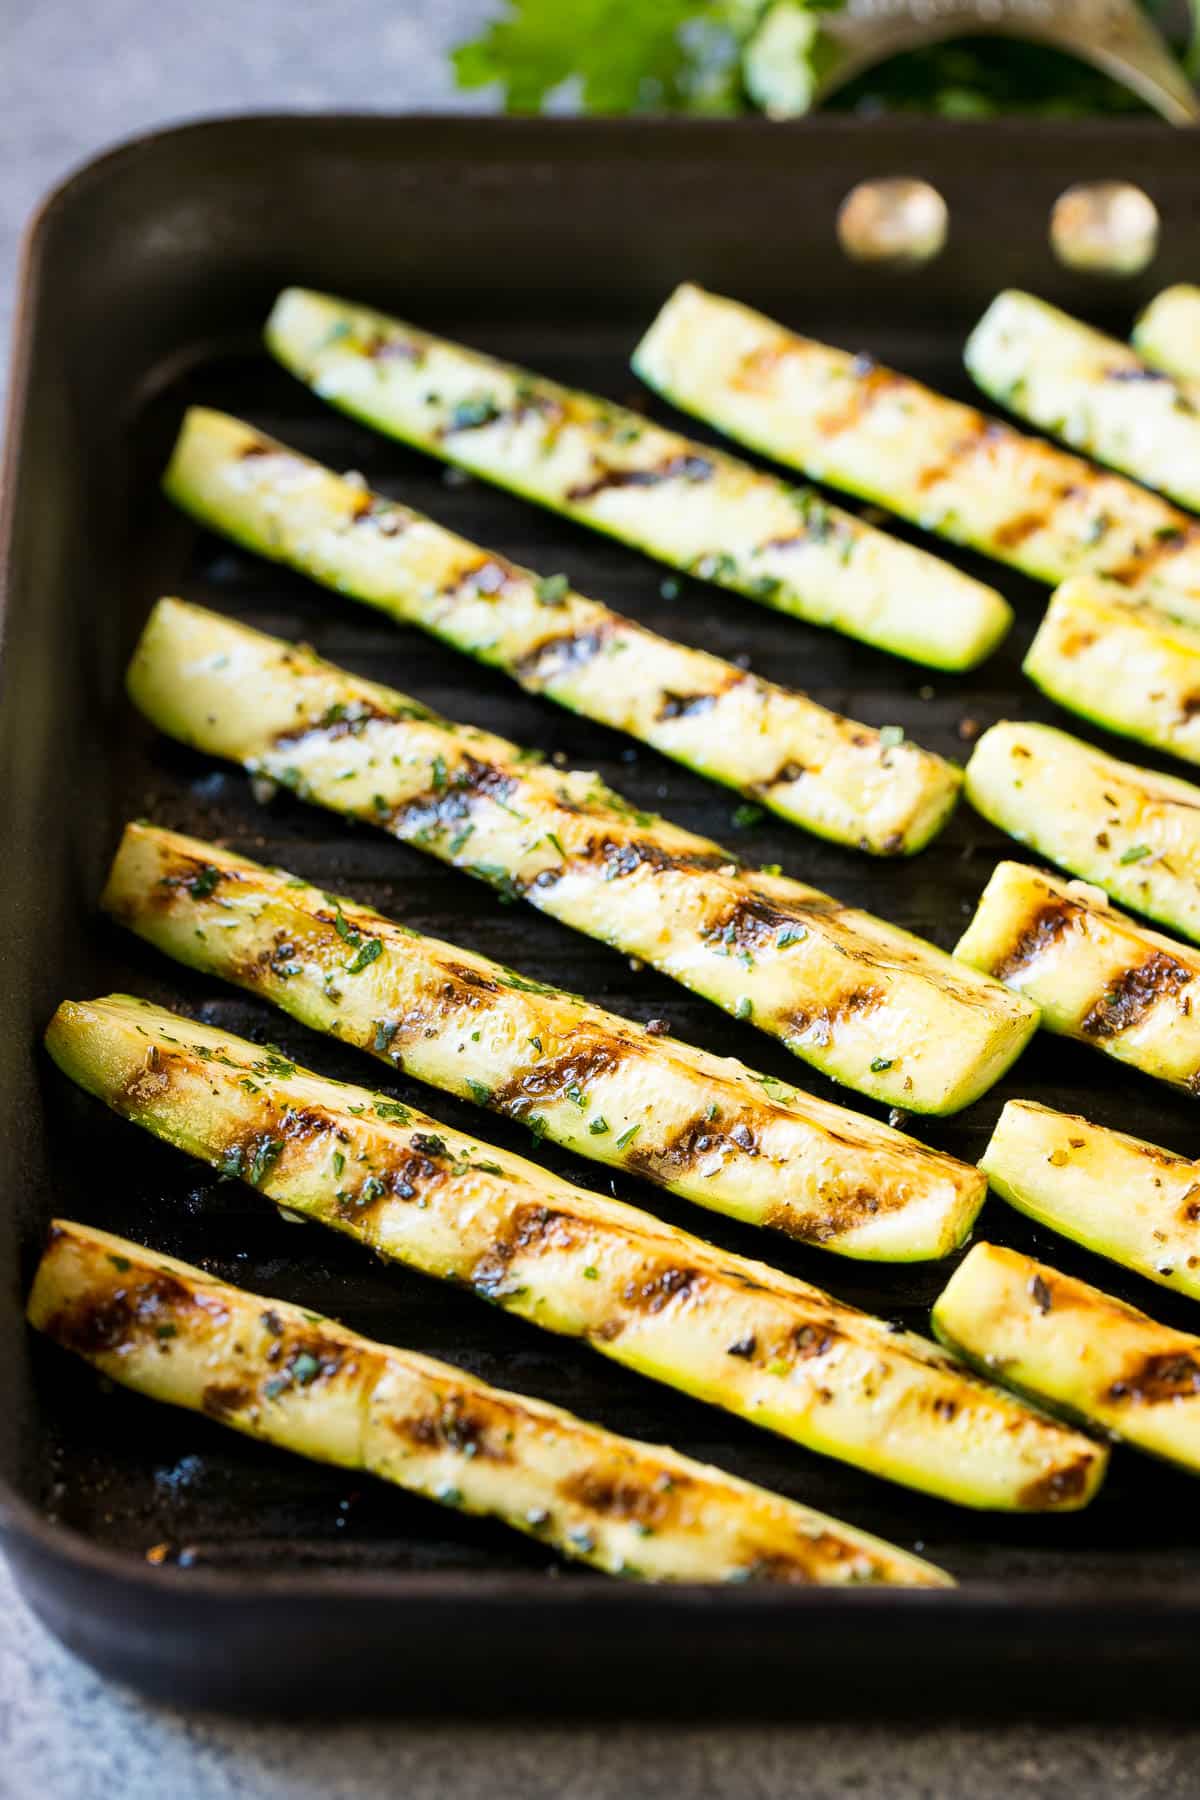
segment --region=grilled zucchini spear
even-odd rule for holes
[[[279,360],[322,398],[380,430],[649,553],[659,560],[816,625],[825,625],[893,653],[948,670],[973,667],[995,647],[1011,624],[1011,609],[996,592],[932,556],[873,529],[816,496],[652,423],[628,409],[568,388],[368,309],[320,294],[292,288],[280,295],[266,327],[266,344]]]
[[[1023,1254],[981,1242],[969,1252],[935,1305],[932,1322],[939,1339],[1015,1389],[1151,1454],[1200,1473],[1200,1340],[1166,1326],[1083,1281],[1071,1278]]]
[[[978,1171],[866,1117],[803,1095],[740,1064],[657,1034],[459,947],[424,936],[373,911],[203,842],[135,823],[127,827],[104,893],[104,905],[117,920],[175,958],[263,995],[309,1026],[327,1031],[415,1077],[496,1110],[586,1157],[645,1177],[710,1209],[855,1257],[908,1260],[945,1255],[967,1238],[987,1187]],[[350,979],[345,964],[376,942],[380,954]]]
[[[1015,1208],[1066,1237],[1162,1285],[1200,1299],[1200,1165],[1131,1136],[1026,1100],[1008,1101],[980,1163],[994,1189]]]
[[[1055,591],[1023,666],[1028,677],[1060,704],[1108,729],[1191,762],[1200,762],[1200,613],[1185,595],[1174,613],[1170,596],[1160,592],[1153,605],[1109,582],[1077,577]]]
[[[976,810],[1000,828],[1074,874],[1105,889],[1115,899],[1194,940],[1200,940],[1200,787],[1125,763],[1064,732],[1046,726],[1005,721],[994,726],[979,739],[966,772],[967,793]]]
[[[1108,573],[1127,585],[1183,587],[1200,596],[1200,527],[1167,501],[1121,477],[1101,472],[1077,456],[1035,439],[875,362],[791,333],[746,307],[685,284],[669,299],[635,353],[634,367],[650,387],[734,437],[806,473],[882,505],[914,523],[1055,584],[1076,573]]]
[[[1139,924],[1107,903],[1100,892],[1016,862],[1000,862],[981,896],[975,916],[955,950],[955,956],[1025,994],[1039,1008],[1044,1029],[1087,1043],[1117,1060],[1193,1093],[1200,1092],[1200,952]]]
[[[580,1338],[618,1362],[809,1446],[909,1486],[977,1507],[1036,1510],[1079,1507],[1089,1499],[1104,1471],[1103,1453],[967,1376],[928,1344],[765,1265],[716,1249],[635,1209],[583,1191],[521,1159],[479,1143],[368,1090],[321,1079],[252,1044],[132,999],[118,997],[60,1007],[47,1032],[47,1047],[63,1071],[117,1112],[226,1173],[237,1174],[282,1206],[353,1236],[383,1256],[472,1287],[480,1296],[549,1330]]]
[[[1135,347],[1147,361],[1182,379],[1200,379],[1200,287],[1179,283],[1161,292],[1142,313],[1132,334]]]
[[[957,800],[962,773],[943,758],[831,712],[801,693],[765,681],[719,658],[667,640],[570,589],[564,575],[542,579],[265,437],[253,428],[224,414],[193,408],[187,415],[164,480],[167,493],[196,519],[250,547],[433,634],[515,678],[523,687],[633,736],[826,838],[880,854],[910,853],[922,848],[944,823]]]
[[[952,1585],[941,1571],[864,1533],[671,1450],[628,1440],[536,1399],[496,1389],[450,1365],[362,1337],[333,1320],[230,1285],[188,1264],[88,1226],[55,1221],[27,1304],[30,1324],[123,1385],[154,1399],[204,1413],[237,1430],[313,1459],[364,1472],[463,1512],[491,1516],[607,1573],[656,1581],[745,1581],[810,1584]]]
[[[1150,366],[1135,350],[1027,293],[1011,289],[997,296],[972,332],[965,350],[966,367],[983,391],[1021,418],[1192,508],[1200,504],[1200,389]]]
[[[826,1073],[876,1098],[917,1111],[955,1111],[986,1089],[1013,1060],[1037,1023],[1030,1004],[910,935],[793,880],[740,868],[721,846],[630,806],[588,773],[563,771],[486,732],[447,724],[392,690],[351,675],[300,649],[179,601],[160,601],[129,667],[132,699],[161,729],[208,752],[231,758],[338,812],[369,821],[663,972],[770,1033]]]

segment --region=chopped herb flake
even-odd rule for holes
[[[247,1179],[253,1185],[257,1185],[264,1180],[282,1152],[283,1146],[282,1140],[262,1138],[257,1145],[247,1173]]]
[[[447,427],[451,432],[482,427],[496,420],[500,415],[501,410],[494,399],[487,394],[461,400],[454,408]]]
[[[379,1096],[374,1103],[373,1109],[377,1117],[385,1121],[406,1125],[411,1123],[412,1115],[410,1110],[400,1102]]]
[[[353,958],[345,967],[347,973],[352,974],[359,973],[377,960],[382,955],[383,947],[381,940],[372,938],[360,944]]]
[[[355,946],[360,942],[360,935],[350,925],[346,919],[340,904],[335,902],[334,928],[338,935],[350,945]]]
[[[558,573],[538,580],[534,586],[538,602],[543,606],[556,607],[562,605],[569,591],[569,581],[566,574]]]
[[[187,885],[187,890],[192,898],[198,900],[206,898],[214,892],[221,878],[220,871],[209,863],[196,872]]]

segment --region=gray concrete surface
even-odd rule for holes
[[[78,1664],[29,1616],[0,1561],[0,1795],[5,1800],[236,1800],[369,1800],[392,1794],[418,1800],[652,1800],[775,1800],[858,1795],[859,1800],[1023,1800],[1027,1796],[1163,1800],[1200,1794],[1200,1732],[1145,1728],[1037,1729],[1022,1721],[990,1728],[874,1726],[512,1728],[453,1731],[442,1725],[350,1725],[334,1728],[255,1725],[152,1708]],[[302,0],[212,0],[187,6],[172,0],[0,0],[0,326],[7,344],[17,242],[22,223],[44,190],[89,153],[149,126],[215,112],[272,107],[414,109],[460,104],[447,74],[444,51],[489,10],[487,0],[338,0],[335,6]]]

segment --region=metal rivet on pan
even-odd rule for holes
[[[948,232],[948,210],[942,195],[929,182],[913,177],[891,177],[862,181],[847,194],[839,210],[836,227],[843,251],[854,260],[913,267],[930,261],[944,248]]]
[[[1102,181],[1077,184],[1062,192],[1052,209],[1049,234],[1052,249],[1059,262],[1073,269],[1112,275],[1134,275],[1147,267],[1157,252],[1160,221],[1156,203],[1139,187],[1126,181]]]

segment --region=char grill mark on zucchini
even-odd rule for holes
[[[54,1223],[28,1299],[29,1323],[115,1380],[148,1397],[204,1413],[235,1429],[319,1461],[361,1470],[460,1511],[493,1517],[607,1573],[651,1580],[764,1581],[803,1584],[950,1585],[942,1571],[851,1527],[672,1451],[623,1438],[544,1402],[494,1388],[451,1365],[376,1342],[291,1304],[230,1286],[196,1268],[107,1233],[63,1220]]]
[[[997,1079],[1027,1041],[1037,1019],[1030,1004],[909,934],[783,876],[748,870],[713,842],[636,809],[590,775],[531,760],[515,746],[489,734],[419,715],[405,697],[322,662],[309,653],[174,600],[158,603],[129,668],[133,701],[161,728],[200,748],[229,758],[347,816],[363,818],[492,884],[506,899],[523,897],[555,918],[645,961],[787,1044],[797,1055],[871,1096],[914,1111],[956,1111]]]
[[[542,579],[311,461],[227,415],[193,407],[185,419],[163,483],[170,497],[205,525],[407,623],[416,624],[489,665],[503,669],[527,689],[636,737],[825,837],[880,854],[912,853],[943,825],[957,798],[962,775],[952,764],[906,741],[896,745],[874,729],[843,718],[798,692],[764,681],[715,656],[671,642],[570,589],[564,576]]]
[[[1149,362],[1184,380],[1200,380],[1200,288],[1187,284],[1178,284],[1161,292],[1144,311],[1137,322],[1132,337],[1136,349]]]
[[[1014,1389],[1146,1452],[1200,1473],[1200,1340],[1162,1324],[1096,1288],[1015,1251],[980,1242],[967,1254],[934,1307],[933,1324],[939,1339]]]
[[[1200,1092],[1200,955],[1193,949],[1143,926],[1111,906],[1093,890],[1015,862],[1001,862],[989,880],[972,921],[955,950],[956,957],[1008,983],[1038,1005],[1044,1028],[1089,1044],[1120,1061],[1193,1093]]]
[[[259,1047],[127,997],[61,1005],[47,1032],[47,1048],[64,1072],[118,1113],[227,1174],[236,1174],[283,1207],[351,1235],[382,1255],[431,1275],[468,1284],[477,1294],[547,1329],[578,1338],[623,1364],[818,1450],[910,1486],[969,1505],[1008,1510],[1072,1509],[1087,1502],[1103,1474],[1103,1453],[972,1378],[923,1339],[904,1333],[768,1266],[716,1249],[637,1210],[580,1190],[535,1166],[407,1110],[402,1122],[386,1098],[295,1069]]]
[[[417,933],[366,908],[209,844],[137,823],[127,826],[102,901],[120,923],[186,964],[259,993],[311,1027],[327,1031],[408,1074],[491,1108],[589,1158],[639,1174],[705,1206],[851,1256],[903,1260],[944,1255],[966,1240],[987,1186],[977,1170],[867,1117],[796,1092],[775,1079],[639,1026],[463,949]],[[350,979],[344,969],[364,944],[380,942],[381,955]]]
[[[1062,1235],[1166,1287],[1200,1300],[1200,1164],[1142,1140],[1026,1100],[1008,1101],[980,1163],[994,1189],[1015,1208]]]
[[[1200,764],[1200,610],[1185,597],[1159,593],[1152,604],[1109,584],[1079,577],[1057,589],[1024,662],[1024,671],[1036,685],[1064,706],[1110,730]]]
[[[640,377],[670,400],[748,445],[959,543],[967,544],[1052,585],[1079,573],[1101,574],[1152,594],[1183,589],[1200,606],[1200,525],[1159,495],[943,396],[866,358],[796,335],[748,308],[685,283],[670,297],[634,355]]]
[[[888,537],[819,498],[718,451],[699,446],[627,409],[564,387],[343,301],[293,288],[280,296],[267,325],[267,347],[322,398],[390,434],[639,548],[666,563],[811,623],[829,626],[896,654],[947,669],[971,668],[994,648],[1011,624],[1011,610],[997,593],[927,553]],[[419,344],[422,358],[380,361],[369,348],[381,336]]]
[[[1071,873],[1099,886],[1119,902],[1194,940],[1200,939],[1200,787],[1120,761],[1062,731],[1046,726],[1004,721],[979,738],[966,772],[967,797],[983,816]]]
[[[969,372],[985,392],[1022,418],[1084,452],[1193,508],[1200,504],[1200,386],[1177,380],[1146,363],[1136,351],[1027,293],[1011,289],[996,296],[968,339],[964,359]]]

